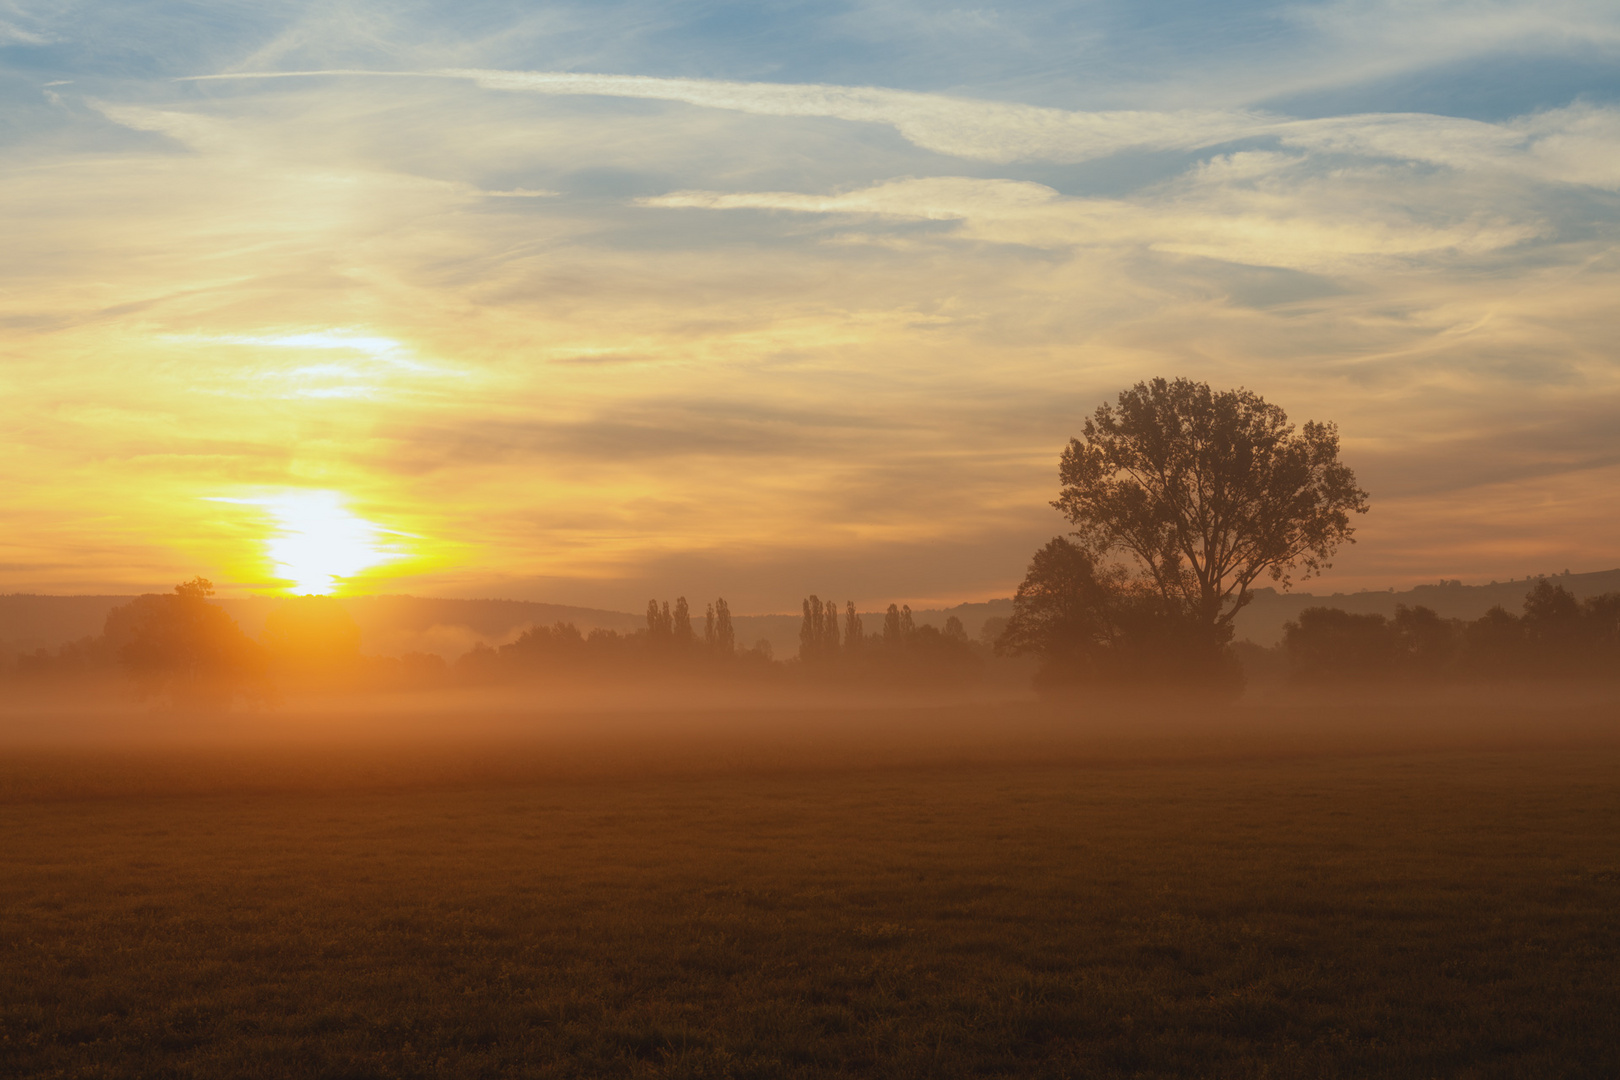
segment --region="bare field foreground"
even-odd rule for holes
[[[1620,1042],[1620,712],[1612,699],[1550,701],[1523,699],[1253,703],[1225,708],[1007,704],[538,712],[515,703],[174,717],[19,710],[0,718],[0,1074],[9,1077],[956,1077],[1614,1077]]]

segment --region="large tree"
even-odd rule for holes
[[[1339,461],[1338,430],[1330,423],[1308,422],[1296,430],[1282,409],[1245,390],[1213,391],[1207,383],[1158,378],[1121,392],[1116,403],[1101,405],[1061,456],[1061,492],[1054,504],[1075,527],[1074,540],[1097,561],[1122,560],[1134,569],[1139,588],[1156,596],[1164,614],[1200,630],[1211,645],[1230,640],[1232,619],[1250,600],[1250,586],[1264,576],[1286,587],[1295,573],[1306,578],[1326,568],[1339,545],[1352,539],[1351,516],[1367,511],[1367,493],[1359,488],[1351,469]]]
[[[210,581],[199,577],[176,586],[172,594],[146,594],[108,612],[103,636],[146,696],[168,695],[176,705],[225,705],[236,694],[263,690],[264,650],[245,635],[226,611],[207,600],[214,592]]]

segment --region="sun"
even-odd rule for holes
[[[406,557],[397,548],[396,534],[349,511],[341,493],[323,490],[299,490],[258,497],[217,500],[261,507],[273,520],[272,532],[264,539],[265,553],[278,578],[289,583],[288,591],[298,594],[328,595],[341,587],[346,580],[370,568]]]

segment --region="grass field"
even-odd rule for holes
[[[306,747],[277,757],[280,778],[253,783],[255,749],[156,749],[118,759],[78,750],[10,752],[0,767],[0,1075],[11,1077],[504,1076],[1615,1077],[1620,1064],[1620,746],[1590,737],[1570,743],[1322,748],[1266,753],[1206,740],[1204,752],[1052,752],[930,760],[625,770],[566,775],[486,753],[477,768],[419,748],[416,769],[296,771],[300,754],[330,762],[343,754]]]

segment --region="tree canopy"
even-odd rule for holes
[[[1014,613],[999,636],[997,648],[1015,654],[1040,654],[1047,658],[1047,673],[1083,677],[1096,675],[1107,651],[1114,646],[1119,635],[1115,589],[1120,582],[1099,575],[1093,558],[1082,548],[1059,536],[1035,553],[1026,576],[1014,598]]]
[[[224,703],[263,676],[263,649],[245,635],[225,611],[207,600],[214,590],[208,580],[199,577],[176,586],[171,594],[147,594],[109,612],[103,637],[116,648],[121,661],[146,695],[169,695],[176,704]]]
[[[1332,424],[1309,422],[1297,431],[1280,408],[1245,390],[1218,391],[1185,379],[1154,379],[1121,392],[1116,404],[1102,404],[1061,456],[1059,497],[1053,503],[1076,528],[1071,538],[1057,538],[1035,554],[997,647],[1002,651],[1042,656],[1041,681],[1050,686],[1073,682],[1120,682],[1238,688],[1242,675],[1228,648],[1233,618],[1250,599],[1250,586],[1263,575],[1286,586],[1296,570],[1306,577],[1325,568],[1339,545],[1352,539],[1351,515],[1367,510],[1367,496],[1348,467],[1338,461],[1338,435]]]
[[[1327,568],[1340,543],[1352,542],[1352,515],[1366,512],[1368,494],[1358,487],[1352,470],[1338,460],[1339,444],[1335,425],[1310,421],[1297,431],[1281,408],[1244,389],[1215,391],[1207,383],[1157,378],[1120,392],[1117,403],[1100,406],[1063,453],[1060,466],[1061,492],[1053,504],[1075,527],[1075,542],[1099,561],[1119,557],[1134,565],[1140,583],[1157,594],[1166,611],[1209,629],[1217,641],[1229,640],[1231,620],[1250,598],[1249,587],[1264,575],[1286,587],[1297,570],[1306,578]]]

